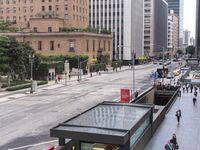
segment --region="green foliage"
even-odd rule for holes
[[[14,80],[10,82],[10,87],[11,87],[23,84],[30,83],[30,81],[18,80]],[[5,84],[2,84],[1,88],[5,88],[8,87],[7,83],[3,83]]]
[[[102,29],[101,32],[101,34],[111,34],[111,31],[104,29]]]
[[[190,56],[194,55],[195,51],[195,47],[191,45],[192,46],[188,46],[186,49],[186,53],[192,55]]]
[[[15,38],[9,37],[0,37],[0,55],[2,59],[0,59],[0,72],[3,72],[4,74],[9,73],[20,75],[18,76],[22,79],[23,79],[30,74],[30,70],[29,55],[35,55],[34,60],[34,65],[35,71],[38,66],[39,66],[41,60],[39,55],[35,54],[34,50],[26,43],[19,43]]]
[[[16,32],[19,30],[11,25],[13,25],[13,23],[9,21],[8,21],[0,21],[0,32]]]
[[[105,63],[107,65],[110,61],[110,55],[108,54],[104,54],[106,55],[101,55],[97,57],[97,63]]]
[[[6,89],[6,91],[14,91],[22,89],[29,88],[31,87],[30,82],[29,84],[25,84],[12,87]],[[37,84],[38,86],[43,85],[49,83],[46,81],[38,81]]]
[[[178,51],[177,49],[177,53],[180,55],[184,53],[183,52],[180,48]]]
[[[103,71],[101,70],[105,71],[106,67],[106,64],[105,63],[101,63],[99,64],[94,64],[90,65],[90,72],[94,72]]]

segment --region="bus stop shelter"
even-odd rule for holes
[[[143,105],[126,103],[108,102],[103,102],[68,120],[64,122],[59,124],[55,127],[50,130],[50,136],[55,137],[59,139],[59,144],[63,149],[82,150],[105,150],[109,149],[110,150],[132,150],[145,132],[151,128],[153,115],[153,106],[149,105]]]

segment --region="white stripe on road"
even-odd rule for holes
[[[34,147],[37,146],[51,143],[59,141],[57,140],[51,140],[53,141],[48,141],[35,144],[23,146],[9,149],[7,150],[18,150],[30,147]]]

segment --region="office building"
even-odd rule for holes
[[[130,62],[133,56],[133,50],[136,57],[137,58],[143,55],[143,1],[141,0],[89,0],[90,5],[89,8],[89,25],[93,28],[95,28],[99,30],[99,31],[104,30],[110,30],[113,36],[113,55],[114,59],[120,59],[125,61],[126,62]]]
[[[183,8],[184,0],[166,0],[168,4],[168,9],[170,10],[174,10],[174,13],[178,16],[179,20],[179,47],[182,47],[183,45]]]
[[[178,33],[179,33],[178,28],[178,18],[176,14],[175,15],[173,10],[170,10],[168,16],[168,51],[172,54],[174,55],[178,49],[178,38],[179,40]]]
[[[145,0],[144,3],[144,47],[145,55],[152,57],[158,56],[162,55],[163,51],[163,50],[167,50],[167,33],[168,13],[168,8],[167,4],[165,0]]]
[[[185,48],[190,45],[190,33],[192,33],[188,30],[184,30],[183,33],[183,44],[184,48]]]
[[[189,45],[195,46],[195,38],[191,37],[190,40],[190,44]]]
[[[197,0],[196,3],[196,36],[195,40],[196,40],[195,44],[196,48],[195,54],[198,59],[200,56],[200,4],[199,0]]]
[[[60,18],[64,19],[65,27],[86,28],[88,25],[88,18],[89,14],[88,9],[88,0],[0,0],[0,20],[7,20],[15,22],[17,26],[18,27],[22,29],[30,27],[29,26],[29,22],[31,18]]]

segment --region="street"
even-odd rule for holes
[[[25,146],[43,142],[55,140],[55,139],[49,137],[49,129],[53,127],[59,123],[64,121],[103,101],[118,101],[120,98],[120,88],[133,88],[132,81],[132,70],[130,69],[113,73],[102,74],[101,76],[96,76],[92,78],[83,79],[79,84],[78,82],[71,84],[53,89],[49,88],[49,90],[44,91],[37,94],[31,95],[21,98],[11,100],[4,103],[0,103],[0,126],[1,130],[0,135],[1,138],[0,143],[0,149],[3,150],[11,149],[15,150],[20,149],[27,149],[33,146]],[[140,89],[140,92],[144,91],[150,87],[152,83],[149,78],[150,74],[153,70],[155,71],[158,65],[149,64],[137,67],[135,73],[136,71],[136,89]]]

